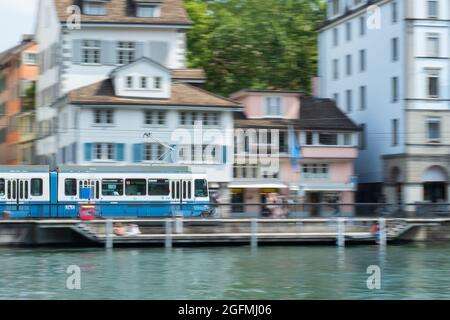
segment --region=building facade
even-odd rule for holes
[[[354,161],[357,156],[358,127],[343,114],[330,99],[304,98],[301,93],[284,91],[244,90],[231,95],[233,99],[242,103],[244,111],[235,115],[235,157],[233,173],[234,180],[230,185],[233,203],[265,203],[268,194],[275,193],[292,200],[313,204],[335,202],[350,204],[354,202],[355,185],[352,180],[354,173]],[[234,205],[234,211],[256,212],[262,209],[258,206],[250,206],[246,208]],[[301,150],[298,160],[293,159],[292,151],[296,140]],[[352,213],[352,208],[346,207],[347,213]],[[311,208],[312,212],[319,209],[319,206]]]
[[[319,33],[319,92],[322,97],[334,99],[340,108],[363,129],[360,141],[360,155],[356,166],[360,184],[360,201],[367,202],[377,201],[383,193],[390,203],[411,203],[425,201],[436,202],[449,200],[450,138],[445,129],[450,119],[450,92],[449,88],[450,66],[450,2],[441,0],[386,0],[374,1],[334,0],[328,2],[327,19],[321,27]]]
[[[0,163],[13,165],[16,164],[23,164],[22,160],[23,149],[32,158],[33,150],[31,144],[23,145],[22,141],[20,117],[25,113],[33,112],[35,107],[34,102],[34,88],[38,73],[37,57],[38,47],[31,36],[25,34],[20,44],[0,54]]]
[[[39,130],[39,139],[36,146],[41,163],[56,164],[58,148],[56,139],[58,130],[59,115],[52,106],[56,101],[75,89],[107,79],[112,71],[119,66],[125,65],[142,57],[147,57],[170,69],[182,78],[189,78],[190,82],[204,83],[204,73],[200,70],[186,69],[186,31],[191,25],[181,0],[150,1],[122,0],[91,1],[87,0],[42,0],[39,6],[36,33],[36,38],[40,45],[40,73],[37,85],[37,103],[39,107],[36,114]]]
[[[206,79],[203,70],[186,68],[186,30],[191,26],[181,0],[149,1],[110,0],[106,1],[50,1],[41,1],[36,38],[42,42],[40,60],[42,68],[37,87],[38,108],[36,118],[41,131],[35,147],[41,162],[55,166],[59,164],[92,165],[152,165],[166,163],[189,165],[194,172],[207,172],[211,189],[222,190],[225,198],[232,178],[232,152],[227,150],[232,146],[233,113],[241,109],[238,103],[208,92],[199,87]],[[80,29],[70,27],[70,10],[81,10]]]

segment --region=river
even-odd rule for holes
[[[0,299],[241,299],[450,299],[450,245],[439,245],[412,244],[399,246],[389,246],[383,250],[376,246],[355,246],[342,249],[331,246],[261,247],[254,249],[246,247],[192,248],[175,248],[171,249],[157,248],[116,248],[112,250],[97,249],[25,248],[0,248]],[[372,265],[380,267],[381,289],[368,289],[367,280],[371,274],[367,274],[367,268]],[[67,274],[69,266],[76,266],[69,270],[76,274]],[[71,290],[78,284],[82,287],[78,290]]]

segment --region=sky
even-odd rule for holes
[[[0,0],[0,52],[12,47],[20,42],[22,34],[27,34],[34,33],[36,12],[38,0]]]

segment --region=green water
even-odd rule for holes
[[[0,248],[0,299],[450,299],[450,246],[430,245],[407,245],[403,246],[388,246],[384,252],[375,246],[348,247],[342,250],[332,246],[282,247],[261,247],[255,250],[248,247],[228,248],[177,248],[169,250],[156,248],[103,250],[99,249],[32,249]],[[67,268],[71,265],[79,265],[81,272],[81,290],[67,290]],[[366,282],[369,276],[366,272],[369,265],[378,265],[381,269],[381,290],[368,290]]]

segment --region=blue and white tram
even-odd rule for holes
[[[57,171],[51,173],[46,166],[0,166],[0,212],[9,212],[12,217],[23,218],[27,217],[38,218],[77,218],[80,214],[80,210],[86,205],[95,206],[96,214],[102,217],[166,217],[180,214],[186,217],[195,217],[205,215],[210,212],[208,182],[205,174],[192,173],[189,167],[177,166],[119,167],[93,167],[65,166],[59,167]]]

